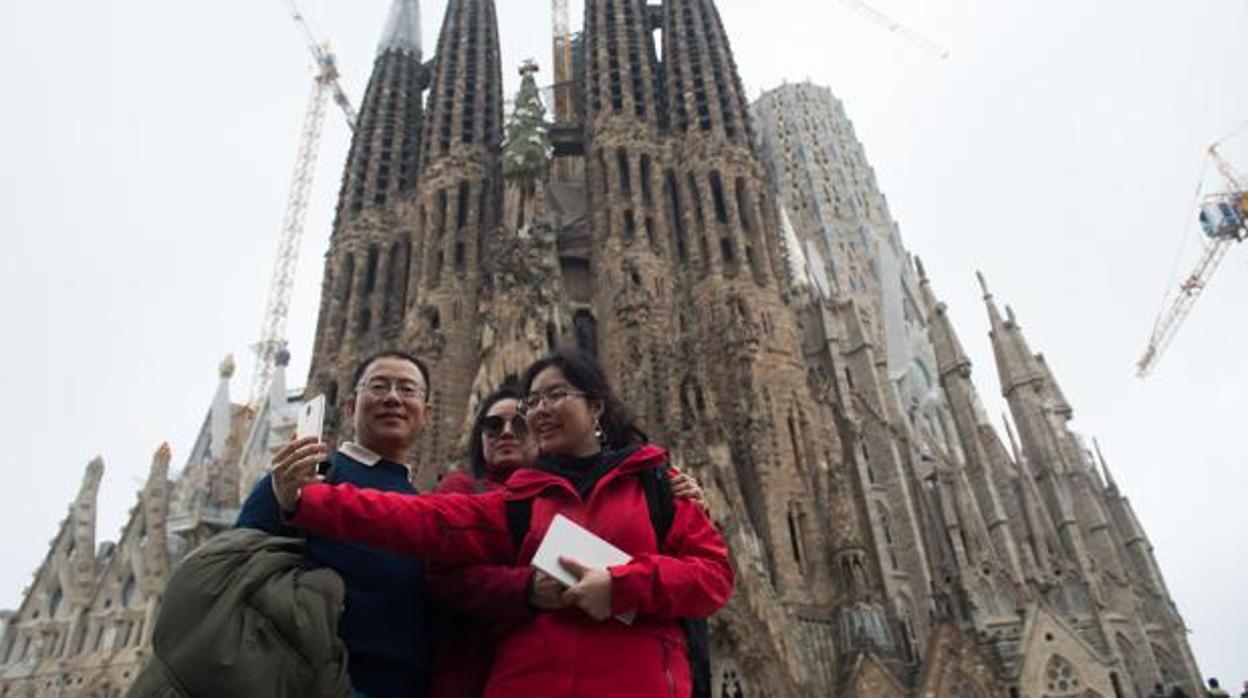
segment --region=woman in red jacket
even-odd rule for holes
[[[720,609],[732,594],[733,575],[723,540],[695,501],[677,499],[672,525],[659,551],[640,475],[654,468],[668,468],[665,450],[645,443],[592,360],[579,354],[557,353],[537,362],[525,372],[523,410],[527,429],[536,436],[542,454],[536,467],[515,472],[504,489],[480,495],[402,496],[315,483],[315,452],[275,468],[274,479],[279,499],[295,525],[316,532],[419,556],[439,564],[500,563],[528,564],[555,514],[562,514],[632,555],[631,562],[606,569],[588,568],[573,559],[561,562],[581,580],[558,595],[558,609],[536,613],[501,637],[485,696],[689,696],[691,683],[684,635],[678,619],[706,617]],[[531,500],[531,522],[518,552],[512,548],[505,502]],[[630,626],[614,617],[632,612],[638,614]]]
[[[534,567],[505,564],[487,564],[445,569],[427,568],[425,576],[441,610],[434,647],[436,653],[429,698],[477,698],[483,695],[495,652],[496,638],[535,613],[562,609],[564,586]],[[502,489],[511,475],[521,468],[536,467],[539,451],[537,440],[530,432],[520,410],[521,396],[517,389],[503,388],[485,397],[480,406],[470,434],[467,467],[451,471],[439,482],[437,493],[481,494]],[[694,479],[682,473],[672,478],[673,497],[695,500],[705,508],[704,493]]]

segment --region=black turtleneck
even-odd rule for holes
[[[600,479],[620,464],[637,449],[637,444],[632,444],[617,450],[603,450],[598,453],[585,457],[571,456],[559,454],[542,454],[538,461],[538,469],[564,478],[569,481],[582,499],[586,498]]]

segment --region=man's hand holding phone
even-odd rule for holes
[[[283,514],[293,514],[297,506],[299,493],[304,486],[323,479],[324,473],[322,466],[327,464],[330,453],[328,445],[321,441],[327,400],[324,395],[318,395],[301,406],[294,440],[275,455],[271,468],[273,489]]]
[[[283,513],[288,515],[293,514],[297,506],[300,492],[304,486],[319,481],[322,477],[318,472],[318,465],[329,458],[330,452],[328,445],[320,441],[319,437],[312,436],[297,439],[288,444],[275,455],[271,470],[273,490]]]

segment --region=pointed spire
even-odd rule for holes
[[[275,366],[268,396],[270,420],[278,417],[286,403],[287,384],[286,373],[291,357],[290,352],[286,347],[282,347],[274,357]]]
[[[1108,490],[1114,493],[1118,492],[1118,486],[1106,461],[1099,445],[1099,441],[1094,438],[1093,443],[1094,451],[1101,468],[1106,486]]]
[[[89,583],[89,579],[82,576],[91,570],[84,566],[94,559],[95,549],[96,517],[96,508],[98,492],[104,471],[104,461],[101,456],[97,456],[90,461],[85,470],[82,484],[70,512],[69,521],[72,538],[73,551],[78,563],[74,571],[76,582],[85,585]]]
[[[220,457],[224,454],[231,425],[233,408],[230,398],[230,382],[235,370],[235,363],[232,355],[227,355],[219,367],[219,382],[217,391],[214,397],[210,413],[211,435],[211,454],[215,457]]]
[[[942,377],[955,370],[965,370],[969,376],[971,361],[962,344],[955,328],[947,313],[947,305],[939,300],[932,289],[929,278],[920,258],[916,256],[914,260],[920,280],[920,299],[928,316],[931,340],[936,354],[939,372]]]
[[[1052,402],[1052,409],[1058,414],[1069,420],[1073,415],[1073,409],[1055,378],[1049,365],[1043,353],[1036,353],[1035,358],[1044,376],[1047,391]]]
[[[168,471],[172,455],[172,451],[168,442],[163,442],[154,455],[150,469],[146,489],[150,489],[162,487],[166,484]]]
[[[418,0],[394,0],[377,49],[379,55],[391,51],[403,51],[419,56],[422,52],[420,7]]]
[[[982,287],[991,325],[990,335],[992,342],[1002,391],[1007,397],[1017,388],[1042,378],[1043,374],[1020,331],[1012,310],[1007,308],[1009,318],[1003,318],[989,289],[985,277],[980,271],[976,273]]]
[[[502,79],[497,18],[494,0],[449,0],[437,43],[437,59],[429,93],[422,142],[421,172],[428,172],[432,163],[448,159],[458,161],[469,153],[493,153],[502,141],[503,118]]]

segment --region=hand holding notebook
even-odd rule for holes
[[[556,515],[532,560],[533,566],[570,587],[577,584],[578,579],[559,562],[560,557],[576,560],[591,568],[604,568],[629,563],[631,556],[598,536],[561,515]],[[635,613],[627,613],[615,617],[630,625]]]

